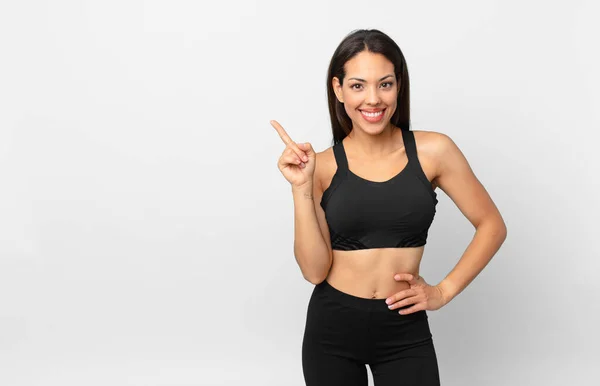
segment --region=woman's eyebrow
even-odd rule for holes
[[[393,74],[389,74],[385,76],[378,80],[381,81],[389,77],[393,77]],[[353,80],[352,79],[363,82],[367,82],[363,79],[352,77],[353,78],[349,78],[349,80]]]

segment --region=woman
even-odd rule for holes
[[[409,81],[406,62],[397,44],[385,34],[377,30],[358,30],[347,36],[336,49],[329,65],[327,87],[334,146],[317,154],[309,143],[295,143],[276,121],[271,121],[286,146],[278,162],[279,169],[292,186],[295,210],[295,257],[305,279],[316,285],[309,303],[302,349],[303,371],[306,385],[349,386],[367,385],[366,363],[370,366],[376,386],[401,385],[440,385],[437,359],[427,318],[426,310],[438,310],[456,296],[480,273],[505,240],[507,231],[501,215],[485,189],[476,178],[461,151],[447,135],[435,132],[410,130]],[[456,266],[439,284],[431,286],[418,273],[429,229],[436,211],[437,187],[443,190],[476,228],[475,236]]]

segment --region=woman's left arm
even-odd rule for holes
[[[462,152],[450,137],[439,132],[436,139],[435,152],[438,166],[436,176],[433,182],[443,190],[452,200],[463,214],[476,229],[473,239],[468,246],[455,267],[437,286],[440,290],[444,299],[444,305],[449,302],[467,287],[470,282],[482,271],[499,249],[507,237],[507,228],[499,211],[486,190],[474,174],[468,162]]]

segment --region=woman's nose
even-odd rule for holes
[[[379,101],[379,95],[377,89],[369,88],[367,92],[367,95],[366,102],[370,104],[377,104]]]

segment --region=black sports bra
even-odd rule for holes
[[[378,248],[391,248],[418,247],[426,244],[427,235],[436,213],[437,195],[423,171],[417,156],[417,152],[413,131],[402,130],[402,136],[408,161],[403,170],[389,180],[381,182],[370,181],[358,176],[348,169],[348,163],[342,140],[332,147],[337,165],[337,170],[332,179],[330,186],[324,191],[320,204],[325,213],[330,233],[332,249],[339,250],[354,250]]]

